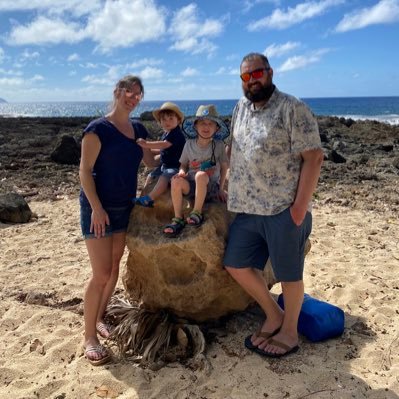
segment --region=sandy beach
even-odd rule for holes
[[[9,148],[3,148],[1,187],[3,192],[12,189],[26,194],[34,217],[26,224],[0,224],[0,398],[14,399],[77,399],[96,398],[145,399],[149,398],[206,399],[289,398],[294,399],[399,398],[399,169],[395,167],[399,141],[398,128],[390,130],[382,125],[368,124],[374,135],[362,136],[359,127],[345,127],[344,133],[325,129],[330,139],[327,149],[332,147],[334,141],[344,143],[336,146],[347,159],[346,163],[325,162],[313,209],[314,224],[311,238],[312,248],[306,259],[305,272],[305,291],[315,297],[339,306],[345,313],[345,331],[341,337],[317,343],[300,338],[300,351],[283,359],[266,359],[247,350],[243,344],[244,338],[258,328],[263,318],[256,307],[232,316],[212,327],[212,340],[208,342],[206,355],[210,368],[194,370],[183,364],[171,363],[158,370],[152,370],[118,357],[117,351],[113,362],[103,367],[93,367],[85,360],[81,346],[83,337],[82,297],[90,267],[79,227],[76,166],[51,166],[58,179],[40,180],[38,169],[27,168],[29,157],[19,154],[18,161],[21,169],[6,166],[16,162]],[[378,151],[373,147],[393,143],[392,151]],[[359,158],[366,155],[353,148],[367,149],[367,160]],[[42,171],[46,170],[44,155],[40,155]],[[279,295],[280,287],[274,286],[273,293]],[[120,281],[117,288],[124,290]]]

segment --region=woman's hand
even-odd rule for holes
[[[138,138],[136,141],[136,142],[139,146],[143,148],[147,148],[147,142],[146,140],[142,138]]]
[[[92,210],[90,232],[94,234],[96,238],[100,238],[105,236],[105,226],[110,224],[109,217],[105,210],[102,208],[100,208],[96,210]]]

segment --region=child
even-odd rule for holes
[[[178,174],[171,179],[171,193],[175,216],[170,224],[164,227],[163,232],[166,237],[175,237],[180,234],[186,223],[190,226],[199,227],[204,221],[202,210],[205,200],[217,198],[223,202],[227,200],[227,193],[223,190],[228,168],[228,161],[223,141],[229,134],[229,129],[222,119],[218,115],[214,105],[201,105],[193,118],[186,119],[183,124],[183,131],[190,140],[186,141],[180,160],[181,165]],[[182,213],[183,195],[195,196],[194,208],[185,221]]]
[[[160,177],[152,191],[147,195],[140,197],[135,200],[136,204],[146,207],[154,207],[154,200],[167,190],[170,179],[178,173],[180,164],[179,160],[185,143],[185,138],[181,130],[180,125],[184,119],[184,115],[176,104],[169,102],[165,102],[160,108],[153,111],[153,116],[162,127],[164,131],[160,141],[149,141],[142,139],[137,139],[137,144],[144,148],[155,150],[160,150],[160,166],[150,173],[149,177],[152,178]]]

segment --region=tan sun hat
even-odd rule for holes
[[[180,124],[183,121],[184,117],[184,115],[176,104],[171,102],[164,102],[159,109],[155,109],[152,113],[155,119],[159,122],[160,122],[160,112],[165,111],[171,111],[175,112],[180,120]]]

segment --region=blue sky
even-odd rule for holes
[[[10,102],[55,101],[108,101],[112,96],[113,86],[120,77],[130,73],[140,75],[145,83],[145,100],[235,99],[241,96],[239,65],[243,55],[255,51],[266,54],[274,70],[274,81],[281,90],[302,98],[313,97],[391,96],[399,95],[399,0],[316,0],[312,1],[246,0],[218,0],[193,2],[178,0],[0,0],[0,97]]]

